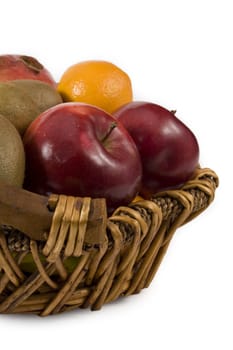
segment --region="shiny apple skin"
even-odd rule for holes
[[[89,196],[93,198],[106,198],[108,211],[111,212],[120,205],[127,205],[134,197],[140,188],[142,173],[141,160],[136,146],[131,137],[121,123],[102,110],[93,106],[80,103],[63,103],[44,112],[31,123],[24,136],[24,143],[26,155],[26,169],[25,188],[36,193],[47,195],[51,193],[79,196]]]
[[[55,88],[57,84],[56,83],[51,74],[36,58],[30,56],[22,55],[0,55],[0,81],[7,81],[25,79],[39,80],[49,84]]]
[[[141,193],[145,196],[164,190],[178,187],[185,183],[192,175],[198,165],[199,159],[199,146],[196,138],[192,131],[171,112],[159,105],[153,103],[136,101],[127,104],[120,108],[113,114],[116,119],[122,122],[132,137],[140,153],[143,169],[143,176]]]

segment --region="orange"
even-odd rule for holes
[[[115,65],[106,61],[90,60],[92,61],[86,61],[75,64],[66,70],[62,76],[58,85],[58,91],[65,102],[82,102],[94,105],[101,108],[107,112],[111,113],[123,105],[132,101],[132,95],[133,97],[131,81],[129,77],[125,72]]]

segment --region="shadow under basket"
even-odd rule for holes
[[[33,313],[42,316],[59,313],[78,308],[100,309],[103,305],[119,298],[140,292],[140,290],[149,286],[165,254],[176,229],[194,218],[207,208],[214,198],[215,190],[218,185],[218,176],[211,170],[198,168],[192,180],[188,181],[181,189],[162,192],[155,195],[149,200],[143,200],[132,202],[128,207],[120,207],[109,217],[107,216],[105,200],[58,195],[42,196],[23,190],[0,184],[0,313]]]

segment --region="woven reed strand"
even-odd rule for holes
[[[94,310],[100,309],[103,304],[111,302],[122,296],[134,294],[149,286],[155,275],[177,228],[191,220],[207,208],[214,198],[215,189],[218,185],[218,179],[215,173],[209,169],[198,169],[193,179],[185,184],[181,189],[163,192],[153,196],[150,200],[143,200],[133,203],[127,207],[120,207],[108,218],[104,243],[91,249],[84,246],[84,239],[91,199],[84,197],[81,211],[75,212],[75,197],[60,196],[53,217],[50,233],[46,243],[31,240],[22,233],[8,227],[2,226],[0,230],[0,313],[32,313],[45,316],[79,308],[90,308]],[[34,271],[26,272],[23,267],[24,258],[30,258],[34,265]],[[67,265],[69,258],[75,258],[76,265],[70,272]]]

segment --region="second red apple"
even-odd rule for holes
[[[118,121],[121,121],[131,135],[137,146],[140,154],[143,167],[143,176],[141,193],[145,196],[149,196],[153,193],[168,189],[172,189],[180,186],[190,179],[199,162],[199,148],[197,140],[193,132],[170,111],[159,105],[147,102],[131,102],[120,108],[114,115]]]

